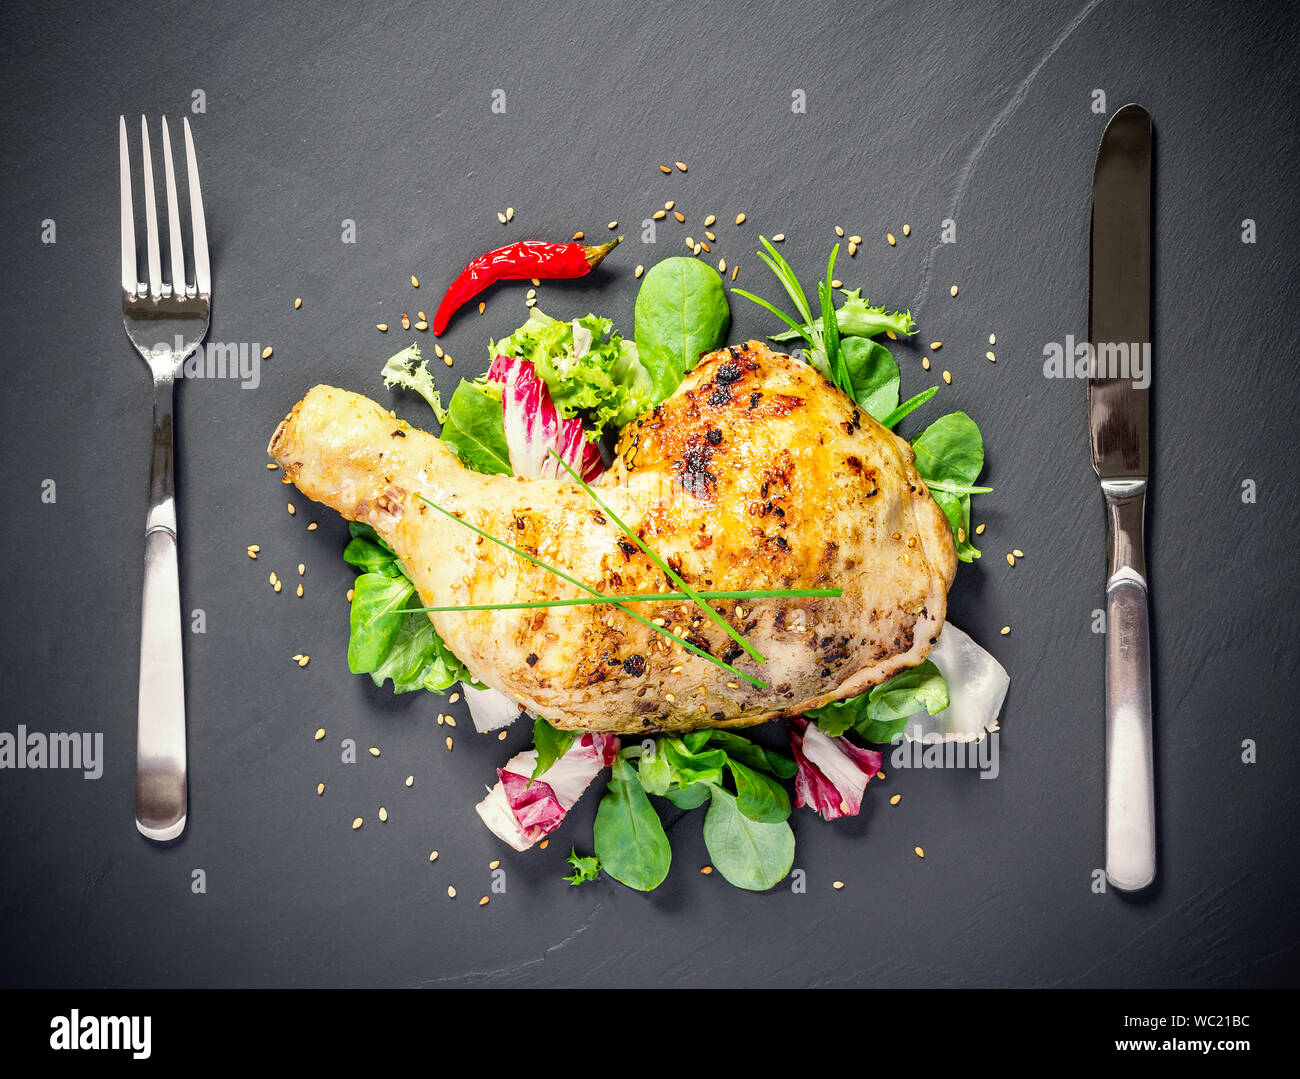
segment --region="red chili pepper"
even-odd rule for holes
[[[620,237],[601,246],[586,246],[578,242],[554,243],[539,241],[520,241],[486,253],[470,262],[447,290],[435,314],[432,327],[435,335],[440,335],[457,309],[484,289],[501,280],[577,278],[586,275],[621,241]]]

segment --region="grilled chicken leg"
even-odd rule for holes
[[[623,430],[613,466],[592,485],[606,504],[696,590],[842,588],[842,597],[713,602],[713,606],[766,658],[760,665],[689,601],[643,602],[633,609],[768,685],[759,689],[607,605],[432,614],[436,631],[477,677],[561,728],[632,733],[754,724],[859,693],[924,659],[940,632],[956,563],[951,528],[915,470],[910,446],[861,412],[811,366],[752,342],[706,355],[670,398]],[[608,595],[673,591],[666,576],[575,483],[483,475],[467,470],[436,437],[405,424],[368,397],[317,385],[278,426],[267,451],[303,493],[354,520],[369,522],[398,555],[426,605],[502,603],[583,596],[584,592],[429,507],[426,499]]]

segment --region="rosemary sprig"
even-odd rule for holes
[[[410,608],[403,608],[403,612],[432,613],[521,610],[609,604],[618,605],[633,602],[673,602],[691,598],[682,592],[665,592],[661,593],[620,594],[564,599]],[[707,591],[698,593],[703,599],[754,600],[781,598],[840,598],[843,589],[823,589],[793,589],[726,591]]]
[[[419,492],[415,495],[434,509],[481,536],[585,591],[605,602],[617,607],[652,630],[675,642],[685,649],[708,660],[759,688],[769,688],[768,684],[738,669],[662,627],[629,608],[620,600],[606,596],[594,588],[539,559],[475,526],[428,499]]]
[[[655,552],[640,539],[599,497],[574,469],[552,448],[551,453],[561,465],[603,512],[613,519],[616,524],[682,591],[686,593],[709,618],[720,627],[756,661],[766,663],[765,658],[737,631],[721,616],[675,571]]]

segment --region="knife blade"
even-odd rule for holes
[[[1088,385],[1091,457],[1102,488],[1108,529],[1106,652],[1106,875],[1113,887],[1133,892],[1149,886],[1156,876],[1154,770],[1150,676],[1150,638],[1143,526],[1149,475],[1149,389],[1151,381],[1150,301],[1152,128],[1150,115],[1139,105],[1129,103],[1112,116],[1103,135],[1095,161],[1090,238],[1089,369]]]

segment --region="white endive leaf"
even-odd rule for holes
[[[482,733],[503,728],[513,723],[520,714],[520,706],[500,692],[493,689],[477,689],[462,681],[461,689],[475,727],[478,732]]]
[[[1010,681],[1009,675],[997,660],[964,632],[950,622],[945,624],[938,640],[928,657],[940,671],[947,685],[950,701],[949,707],[932,716],[924,711],[910,717],[904,734],[908,739],[925,742],[968,741],[980,738],[998,728],[998,718]]]

